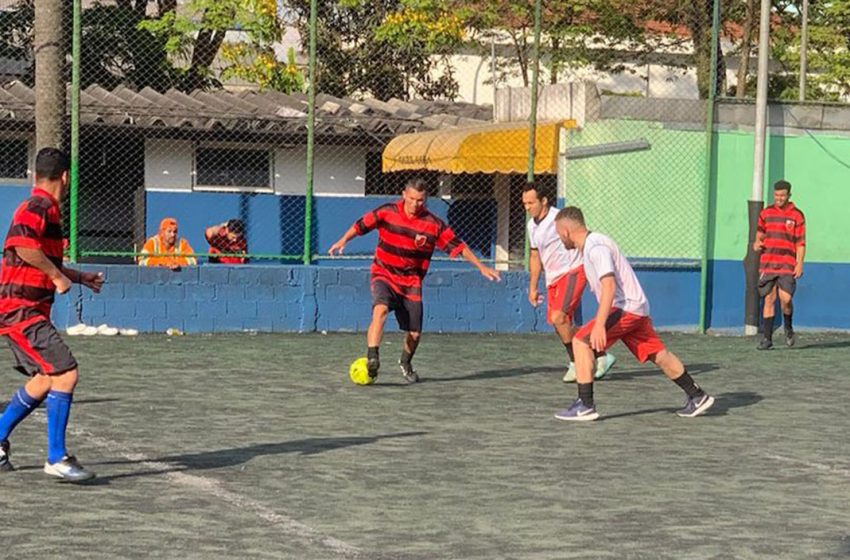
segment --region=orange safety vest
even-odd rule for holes
[[[139,266],[163,266],[167,267],[178,266],[193,266],[197,265],[197,260],[194,256],[194,250],[186,240],[182,238],[178,238],[177,242],[173,248],[169,250],[163,247],[159,235],[155,235],[147,240],[142,250],[142,254],[138,259]]]

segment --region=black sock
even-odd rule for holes
[[[367,352],[367,357],[369,360],[378,359],[379,357],[379,347],[368,347]]]
[[[400,360],[402,364],[410,364],[411,361],[414,353],[403,350],[401,354],[401,356]]]
[[[600,358],[598,357],[603,356],[608,352],[604,351],[600,351],[594,350],[594,358]]]
[[[579,398],[586,406],[590,407],[594,407],[593,386],[593,382],[589,383],[578,383],[578,394]]]
[[[786,332],[793,332],[793,326],[792,322],[793,314],[784,314],[784,328]]]
[[[674,382],[686,393],[689,398],[699,396],[704,393],[701,388],[695,383],[693,379],[685,369],[684,373],[678,378],[674,379]]]
[[[574,362],[575,360],[572,341],[568,343],[564,343],[566,350],[570,360],[570,362]]]
[[[763,321],[763,332],[764,338],[769,339],[767,340],[772,340],[773,329],[774,317],[765,317]]]

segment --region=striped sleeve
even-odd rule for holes
[[[447,253],[453,258],[459,255],[463,251],[466,246],[456,235],[450,227],[444,224],[440,232],[436,241],[436,246],[441,250]]]
[[[799,219],[797,222],[795,229],[795,242],[796,247],[806,246],[806,231],[805,218],[803,213],[799,211]]]
[[[360,235],[364,235],[378,227],[383,222],[382,218],[382,214],[385,210],[385,206],[381,206],[367,213],[355,222],[354,226],[359,236]]]
[[[47,228],[49,207],[42,203],[37,199],[30,199],[21,206],[16,212],[5,243],[5,248],[18,247],[37,249],[41,249],[44,236]]]
[[[759,215],[757,229],[758,233],[766,234],[766,231],[765,210],[761,211]]]

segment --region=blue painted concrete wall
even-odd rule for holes
[[[199,192],[187,193],[147,192],[146,238],[158,232],[160,220],[167,216],[178,219],[180,236],[187,239],[197,253],[209,252],[204,235],[205,228],[232,218],[242,218],[248,226],[250,252],[260,254],[300,255],[303,251],[305,214],[305,198],[301,196]],[[430,210],[448,222],[463,239],[481,256],[488,257],[492,254],[496,236],[496,208],[493,200],[460,200],[450,203],[438,198],[432,198],[429,202]],[[385,203],[397,201],[398,197],[369,196],[365,197],[318,197],[314,199],[314,223],[313,254],[325,255],[330,246],[339,239],[352,224],[365,213]],[[346,255],[364,255],[363,259],[347,261],[349,265],[367,265],[371,260],[377,237],[375,233],[352,240],[347,246]],[[327,266],[339,266],[339,261],[323,260],[318,263]],[[433,266],[455,268],[456,264],[435,262]],[[280,260],[269,260],[257,264],[278,264]]]
[[[162,332],[169,328],[179,328],[188,332],[217,332],[251,330],[281,332],[340,331],[363,331],[368,327],[371,306],[368,269],[289,266],[242,266],[206,265],[174,272],[168,270],[120,265],[85,265],[85,269],[106,271],[107,281],[101,294],[97,295],[75,286],[69,295],[57,297],[53,320],[63,328],[78,322],[78,305],[84,322],[134,328],[147,332]],[[534,310],[527,301],[528,275],[523,272],[505,273],[502,283],[490,283],[476,271],[438,270],[428,275],[425,286],[425,329],[431,332],[552,332],[545,319],[545,307]],[[641,276],[650,298],[658,303],[653,308],[657,325],[669,327],[695,325],[699,279],[698,272],[642,271]],[[588,292],[585,296],[585,316],[595,311],[595,303]]]

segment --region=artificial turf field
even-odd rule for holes
[[[850,557],[850,335],[801,333],[796,348],[786,349],[779,333],[775,351],[756,352],[754,339],[673,334],[662,335],[717,403],[709,416],[682,420],[672,413],[685,401],[682,392],[651,366],[638,364],[620,344],[612,350],[620,359],[611,377],[595,386],[600,422],[576,425],[552,418],[575,398],[575,386],[563,384],[564,348],[551,336],[426,335],[414,362],[424,382],[405,386],[395,365],[402,338],[390,334],[382,350],[383,369],[376,386],[356,387],[347,380],[347,365],[364,351],[363,335],[235,335],[68,339],[83,373],[69,427],[69,448],[99,476],[91,485],[62,485],[40,472],[46,453],[46,420],[42,408],[20,426],[11,439],[16,472],[0,473],[0,558],[234,558],[565,559],[781,559]],[[24,378],[11,371],[12,353],[4,350],[8,372],[0,378],[0,408]]]

